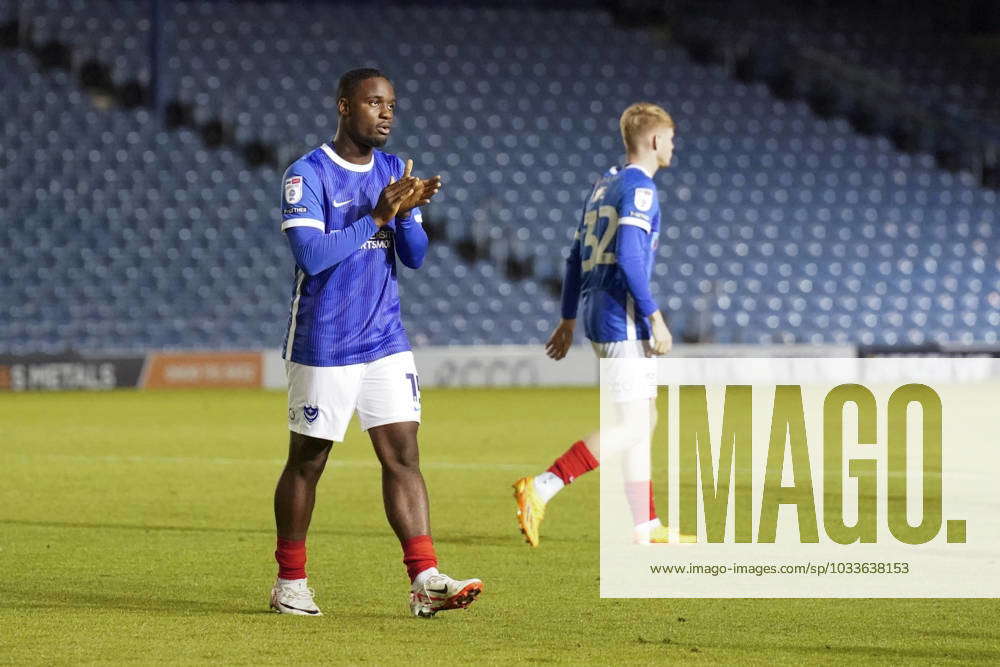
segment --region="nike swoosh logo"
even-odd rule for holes
[[[428,588],[427,591],[431,593],[442,594],[446,594],[448,593],[448,589],[449,588],[445,587],[441,589],[434,589]]]
[[[342,202],[334,201],[333,204],[334,207],[337,208],[341,207],[353,201],[353,199],[349,199]]]
[[[318,613],[318,610],[311,610],[294,607],[283,602],[279,602],[280,605],[286,608],[291,610],[300,611],[305,613],[314,615]]]

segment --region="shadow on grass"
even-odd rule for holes
[[[527,550],[532,549],[525,542],[523,537],[513,528],[508,535],[483,535],[471,534],[435,536],[434,543],[439,545],[444,544],[475,546],[522,546]],[[557,543],[570,543],[574,544],[587,543],[597,546],[600,539],[595,535],[581,535],[573,537],[544,536],[543,540],[546,544]]]
[[[257,535],[274,535],[273,527],[261,528],[244,528],[209,526],[152,525],[112,523],[1,519],[0,525],[14,525],[43,528],[60,528],[94,530],[128,530],[150,532],[174,532],[219,533]],[[507,546],[521,544],[523,540],[512,527],[509,535],[487,534],[467,534],[443,535],[439,533],[435,538],[435,543],[442,544],[488,546]],[[360,538],[388,538],[393,536],[389,528],[374,530],[345,530],[326,528],[314,525],[310,529],[310,536],[327,535]],[[598,543],[597,535],[581,535],[573,537],[545,537],[547,543]]]
[[[210,599],[205,600],[149,597],[138,594],[126,593],[103,593],[95,591],[78,591],[58,590],[48,591],[36,588],[32,590],[30,599],[22,599],[17,602],[18,608],[47,609],[89,609],[120,610],[136,612],[170,612],[181,615],[193,613],[204,614],[247,614],[270,613],[265,606],[253,607],[223,602]],[[5,600],[16,599],[23,591],[0,586],[0,592]]]
[[[352,611],[350,615],[351,619],[364,618],[393,621],[397,621],[401,619],[409,621],[415,624],[430,623],[440,622],[441,617],[437,616],[430,618],[416,618],[411,614],[404,610],[396,611],[376,612],[368,610],[369,611]]]
[[[247,605],[210,599],[193,599],[146,597],[137,593],[104,593],[96,591],[73,591],[61,590],[55,591],[33,590],[30,599],[17,599],[22,590],[0,585],[0,594],[5,601],[17,600],[16,605],[19,609],[54,610],[65,610],[74,609],[160,613],[167,613],[178,616],[201,615],[230,615],[254,617],[275,617],[282,616],[267,608],[266,596],[259,604]],[[380,612],[369,610],[351,612],[351,618],[364,618],[373,621],[394,621],[411,618],[404,610]],[[416,623],[434,622],[438,619],[412,619]]]
[[[30,527],[111,530],[166,531],[220,533],[258,534],[274,534],[274,528],[233,528],[210,526],[178,526],[85,522],[44,521],[38,520],[15,520],[5,519],[0,521],[0,525],[18,525]],[[321,529],[315,532],[323,532]]]
[[[274,527],[258,528],[244,528],[213,526],[193,526],[83,522],[31,520],[0,520],[0,525],[19,525],[29,527],[81,529],[92,530],[127,530],[155,532],[182,532],[274,535]],[[328,529],[321,527],[313,526],[310,530],[310,535],[342,535],[356,537],[385,537],[389,532],[388,528],[384,531],[349,531]]]
[[[1000,629],[992,629],[988,632],[968,631],[945,629],[937,629],[933,632],[935,638],[949,637],[970,640],[980,640],[992,644],[1000,645]]]

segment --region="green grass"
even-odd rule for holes
[[[432,620],[409,618],[400,549],[383,516],[376,464],[366,437],[353,425],[346,443],[337,446],[321,487],[310,539],[309,573],[325,615],[320,618],[277,616],[266,611],[266,596],[274,577],[271,496],[286,448],[284,395],[251,391],[71,393],[0,396],[0,662],[48,664],[89,662],[362,663],[512,662],[647,663],[682,660],[710,663],[1000,662],[1000,610],[994,600],[601,600],[598,596],[597,475],[585,476],[550,505],[539,550],[524,546],[515,527],[509,484],[522,474],[538,471],[594,424],[596,391],[520,390],[426,390],[421,455],[432,502],[432,522],[443,569],[456,577],[481,576],[486,592],[470,610],[444,613]]]

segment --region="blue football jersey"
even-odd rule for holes
[[[644,231],[647,238],[641,273],[648,280],[651,275],[660,229],[660,210],[655,184],[641,167],[630,165],[622,169],[612,168],[597,181],[586,204],[583,217],[573,242],[579,245],[582,273],[581,292],[585,333],[590,341],[601,342],[650,339],[650,329],[647,318],[637,312],[616,252],[619,227],[625,225],[632,225]]]
[[[358,249],[342,261],[311,277],[296,265],[290,315],[283,348],[283,358],[309,366],[338,366],[369,362],[411,348],[401,319],[394,242],[395,220],[380,229]],[[376,150],[368,165],[353,164],[338,156],[328,143],[295,160],[284,173],[282,199],[282,231],[295,227],[312,227],[327,233],[339,230],[372,212],[384,187],[402,175],[403,163],[398,157]],[[421,223],[419,209],[413,209],[414,222]]]

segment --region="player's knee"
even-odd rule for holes
[[[285,467],[297,475],[312,481],[317,480],[322,474],[325,467],[330,449],[332,443],[293,432],[290,439],[289,455]]]
[[[383,466],[390,470],[391,472],[403,474],[408,473],[419,473],[419,457],[414,454],[406,454],[390,458],[383,461]]]
[[[419,451],[415,442],[407,443],[403,446],[394,448],[381,457],[381,461],[384,468],[391,472],[400,474],[407,473],[419,472]]]
[[[285,469],[300,478],[309,483],[315,484],[322,475],[325,468],[326,460],[326,455],[320,457],[306,458],[291,458],[286,462]]]
[[[327,458],[324,454],[323,456],[305,460],[299,462],[297,467],[300,475],[317,480],[322,474],[325,468]]]

